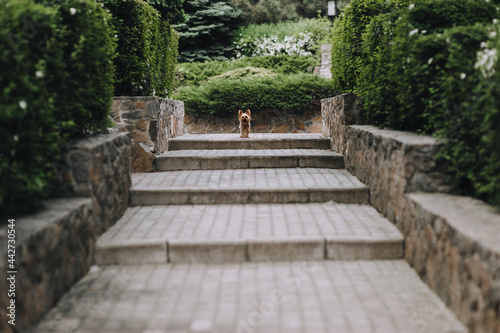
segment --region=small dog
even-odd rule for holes
[[[243,113],[242,110],[239,110],[238,117],[240,124],[240,138],[249,138],[250,127],[251,117],[251,111],[249,110]]]

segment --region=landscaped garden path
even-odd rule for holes
[[[156,158],[157,173],[132,174],[131,206],[122,218],[98,239],[95,249],[95,265],[87,275],[69,291],[38,325],[37,332],[125,333],[224,332],[358,332],[400,333],[405,332],[467,332],[464,327],[404,260],[404,240],[397,228],[370,206],[368,188],[344,169],[343,158],[329,150],[330,140],[316,134],[253,134],[250,139],[240,139],[237,134],[218,135],[187,135],[170,140],[170,152]]]

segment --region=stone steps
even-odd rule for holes
[[[219,263],[253,261],[298,260],[317,260],[322,259],[349,260],[401,259],[403,255],[403,237],[394,225],[377,213],[372,207],[365,205],[340,204],[331,202],[311,204],[262,204],[230,205],[184,205],[131,207],[123,218],[99,239],[96,245],[96,264],[131,264],[167,262],[176,263]]]
[[[202,150],[213,149],[217,150],[228,149],[247,149],[258,150],[262,149],[266,150],[271,149],[331,149],[329,139],[319,134],[311,134],[307,133],[301,134],[286,134],[264,133],[252,133],[248,139],[241,139],[238,134],[209,134],[185,135],[175,138],[169,140],[169,151],[180,150]]]
[[[366,204],[369,200],[369,189],[357,179],[343,170],[315,168],[276,168],[274,169],[205,170],[173,171],[153,173],[133,174],[130,194],[131,206],[179,204],[231,204],[254,203],[304,203],[333,201],[343,203]]]
[[[46,316],[36,329],[36,333],[71,332],[100,333],[170,333],[174,332],[249,333],[362,333],[371,332],[398,333],[466,333],[467,329],[459,322],[440,300],[421,280],[412,268],[403,260],[379,261],[317,261],[217,264],[152,264],[107,266],[92,270],[87,276],[78,282]]]
[[[344,160],[342,155],[330,151],[315,149],[284,149],[264,150],[228,149],[226,150],[185,150],[171,151],[156,157],[156,171],[197,170],[232,169],[265,168],[331,168],[340,169],[344,168]]]

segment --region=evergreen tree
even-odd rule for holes
[[[147,3],[151,5],[161,13],[163,19],[167,21],[172,24],[177,24],[185,22],[188,19],[184,11],[183,6],[184,0],[147,0]]]
[[[224,1],[210,0],[189,0],[184,3],[184,9],[189,18],[186,23],[175,26],[180,35],[179,46],[179,61],[183,62],[213,60],[225,60],[233,56],[234,50],[232,43],[232,37],[233,33],[241,23],[239,19],[242,11],[236,10]]]

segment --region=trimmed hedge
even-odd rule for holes
[[[276,73],[283,74],[293,74],[310,72],[315,67],[320,65],[318,61],[311,57],[279,55],[279,56],[246,57],[230,61],[211,61],[203,62],[181,63],[177,65],[177,75],[175,85],[177,86],[198,85],[211,77],[223,74],[236,69],[248,67],[263,68],[271,70]]]
[[[446,143],[441,152],[442,157],[448,161],[448,171],[458,193],[477,197],[500,207],[500,125],[499,107],[500,103],[500,77],[495,70],[500,67],[495,55],[500,46],[498,32],[491,30],[491,22],[497,23],[498,12],[495,5],[488,2],[464,0],[449,0],[393,1],[382,12],[378,1],[353,0],[354,7],[359,3],[372,4],[373,13],[379,13],[359,24],[359,20],[343,18],[335,29],[339,34],[357,36],[356,42],[343,44],[344,49],[333,49],[333,56],[339,58],[347,49],[358,56],[348,72],[332,70],[335,82],[349,82],[343,87],[356,93],[362,98],[366,115],[369,122],[378,126],[435,135],[444,138]],[[352,15],[347,9],[345,15]],[[349,20],[356,23],[346,24]]]
[[[160,13],[143,0],[104,0],[105,7],[113,14],[112,22],[117,30],[117,56],[115,60],[116,74],[116,81],[114,95],[143,96],[155,95],[165,97],[171,96],[173,89],[173,82],[178,53],[178,36],[169,23],[162,19]]]
[[[290,111],[302,111],[311,107],[311,104],[315,101],[332,96],[334,93],[329,80],[309,74],[286,75],[288,76],[279,75],[268,77],[248,77],[230,80],[211,80],[198,87],[187,87],[179,89],[174,98],[183,101],[187,113],[194,115],[201,113],[207,113],[221,115],[234,112],[240,109],[262,110],[275,108]]]
[[[113,32],[108,23],[111,18],[94,0],[69,0],[60,5],[48,1],[41,4],[26,0],[0,0],[0,50],[0,67],[7,70],[0,71],[0,184],[0,211],[12,218],[31,211],[39,205],[40,200],[50,194],[56,174],[55,167],[63,140],[71,135],[98,131],[109,125],[107,116],[112,99],[113,81],[113,68],[112,59],[114,52]]]

